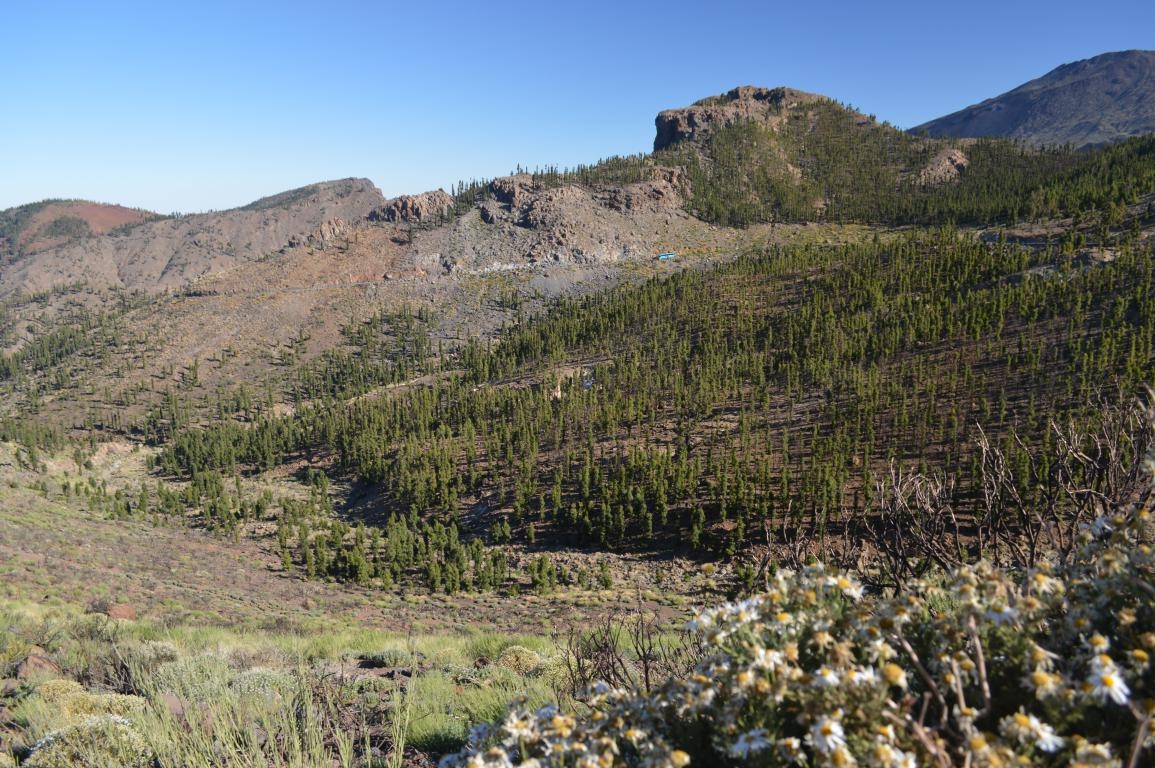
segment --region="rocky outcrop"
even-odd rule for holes
[[[1155,51],[1134,50],[1106,54],[1060,66],[1045,75],[1000,95],[959,111],[912,128],[910,132],[935,137],[998,137],[1014,139],[1037,146],[1069,144],[1079,148],[1115,142],[1133,136],[1155,132]]]
[[[621,212],[656,211],[680,209],[684,199],[690,193],[689,182],[683,168],[666,168],[660,167],[654,169],[654,180],[604,190],[600,200],[610,209]]]
[[[945,148],[936,155],[918,174],[918,184],[925,186],[937,186],[956,180],[969,163],[969,159],[961,149],[955,148]]]
[[[490,190],[492,197],[508,211],[512,211],[522,208],[533,195],[535,190],[531,175],[525,174],[518,174],[496,179],[490,183]]]
[[[25,657],[16,667],[16,680],[31,680],[43,677],[53,677],[61,674],[61,668],[49,655],[47,651],[36,645],[30,647]]]
[[[702,142],[713,130],[745,120],[754,120],[775,123],[782,111],[794,106],[823,99],[817,95],[784,87],[770,89],[751,86],[741,86],[722,95],[701,100],[688,107],[662,111],[655,120],[657,131],[653,151],[658,151],[681,141]]]
[[[288,240],[287,247],[308,247],[324,249],[347,236],[350,228],[344,220],[338,217],[325,221],[313,232],[303,235],[294,235]]]
[[[398,223],[418,223],[438,220],[448,215],[454,204],[453,198],[442,189],[415,195],[404,195],[388,200],[385,205],[372,211],[368,217],[370,221],[378,221]]]
[[[499,178],[490,183],[487,196],[474,211],[455,220],[451,226],[430,231],[417,240],[409,257],[411,269],[431,274],[482,273],[519,268],[535,264],[589,265],[614,263],[624,259],[647,258],[678,245],[675,233],[690,217],[682,208],[683,196],[689,188],[682,168],[654,167],[648,180],[622,186],[591,187],[576,183],[553,186],[536,183],[528,173]]]

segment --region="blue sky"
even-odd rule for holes
[[[0,106],[0,209],[50,197],[95,199],[170,213],[223,209],[315,181],[352,176],[370,177],[388,196],[449,186],[459,179],[500,176],[517,166],[570,165],[651,149],[655,113],[743,84],[793,87],[825,94],[906,128],[996,95],[1064,63],[1115,50],[1155,47],[1155,2],[909,2],[602,2],[351,2],[62,2],[6,3],[0,14],[0,68],[6,81]]]

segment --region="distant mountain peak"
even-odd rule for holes
[[[1037,146],[1070,144],[1077,147],[1098,146],[1155,131],[1155,51],[1131,50],[1106,53],[1087,59],[1061,65],[1050,72],[1001,95],[915,127],[910,131],[937,137],[1000,137],[1018,140]]]

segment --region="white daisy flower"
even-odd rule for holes
[[[1122,675],[1112,667],[1111,669],[1094,670],[1084,686],[1084,691],[1102,700],[1109,699],[1119,705],[1125,705],[1129,699],[1130,690],[1123,679]]]
[[[845,734],[842,725],[836,717],[822,716],[811,727],[808,739],[815,749],[822,753],[829,753],[846,744]]]
[[[513,711],[508,715],[502,726],[508,737],[504,742],[509,745],[515,744],[521,740],[527,740],[536,737],[536,723],[530,714]]]
[[[816,688],[828,688],[837,687],[840,682],[839,674],[829,667],[823,667],[815,672],[813,682]]]
[[[753,649],[753,658],[750,665],[751,669],[760,669],[773,671],[779,668],[782,664],[784,660],[783,654],[779,651],[758,646]]]
[[[1006,605],[998,605],[996,604],[987,610],[985,615],[988,620],[996,626],[1002,626],[1015,623],[1018,617],[1017,613],[1014,608]]]
[[[1047,752],[1054,752],[1063,747],[1065,741],[1055,733],[1053,727],[1039,720],[1035,715],[1026,713],[1021,710],[1003,719],[1000,724],[1000,730],[1004,735],[1017,741],[1021,744],[1032,744],[1042,751]]]
[[[758,728],[741,734],[729,750],[730,756],[740,759],[744,759],[755,753],[763,750],[771,745],[766,729]]]

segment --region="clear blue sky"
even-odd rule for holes
[[[449,186],[459,179],[496,176],[521,166],[570,165],[651,149],[654,114],[739,85],[788,85],[830,96],[906,128],[996,95],[1067,62],[1118,49],[1155,48],[1155,1],[1085,2],[825,2],[633,2],[629,0],[456,2],[292,2],[56,2],[5,3],[0,13],[0,69],[5,79],[0,110],[0,209],[53,196],[95,199],[165,212],[222,209],[314,181],[352,176],[370,177],[387,196]]]

